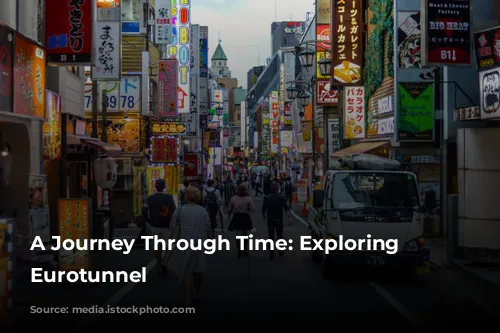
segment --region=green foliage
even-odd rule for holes
[[[393,14],[393,0],[370,0],[370,9],[372,16],[369,24],[375,25],[375,29],[370,35],[365,53],[364,80],[366,99],[367,104],[369,97],[373,95],[376,90],[381,84],[386,74],[392,77],[394,76],[393,61],[394,32],[393,25],[394,21]],[[388,57],[389,63],[388,68],[384,68],[384,60],[386,55]],[[384,39],[388,35],[388,47],[385,51],[385,47]]]

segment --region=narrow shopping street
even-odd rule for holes
[[[330,280],[323,278],[321,266],[313,263],[309,253],[295,249],[270,262],[267,252],[251,252],[248,258],[237,258],[235,251],[217,253],[211,256],[201,301],[195,308],[195,313],[157,315],[121,314],[100,314],[48,316],[34,315],[25,316],[16,328],[37,328],[54,319],[72,330],[97,330],[107,327],[138,329],[157,323],[196,325],[212,322],[238,322],[244,325],[272,323],[284,325],[326,323],[357,329],[369,327],[411,332],[424,330],[434,332],[450,327],[475,330],[479,325],[489,326],[497,321],[488,311],[468,298],[472,291],[484,295],[485,290],[456,271],[444,268],[433,268],[429,274],[409,279],[405,275],[387,271],[378,272],[362,271],[343,274]],[[174,275],[164,278],[159,275],[151,260],[152,254],[138,248],[131,255],[122,257],[112,264],[121,270],[132,270],[147,264],[149,271],[146,283],[112,284],[93,286],[55,286],[51,298],[37,296],[36,291],[29,297],[30,304],[40,306],[101,307],[105,309],[116,306],[129,308],[152,307],[168,307],[172,310],[183,307],[182,287]],[[300,236],[308,235],[308,230],[302,219],[294,212],[292,227],[285,227],[285,237],[290,238],[297,244]],[[261,217],[262,197],[254,197],[256,211],[251,215],[256,227],[255,238],[265,238],[267,234],[266,226]],[[234,240],[232,233],[223,233],[226,238]],[[46,292],[42,286],[37,286],[41,296]],[[221,327],[221,331],[234,330],[234,327]],[[483,298],[485,305],[492,299]]]

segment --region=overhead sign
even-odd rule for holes
[[[160,136],[165,135],[171,135],[184,134],[186,131],[186,124],[182,122],[153,122],[151,125],[151,131],[152,135]]]
[[[163,45],[171,43],[171,28],[172,20],[171,22],[172,4],[172,0],[156,0],[155,5],[155,13],[156,11],[155,20],[155,40],[156,44],[161,44]]]
[[[338,104],[338,98],[339,92],[337,88],[332,88],[331,84],[329,80],[318,80],[317,83],[317,103],[323,105],[333,105]]]
[[[158,116],[173,116],[177,115],[178,105],[177,74],[178,74],[177,69],[178,64],[176,59],[169,59],[165,60],[161,60],[157,63],[159,68],[158,73],[159,84],[158,91]]]
[[[495,67],[500,66],[500,27],[496,27],[491,29],[475,33],[474,35],[475,51],[478,71],[489,69]]]
[[[47,63],[59,63],[64,65],[73,64],[80,64],[93,65],[92,59],[93,17],[93,0],[81,0],[77,1],[59,0],[51,0],[50,5],[50,9],[47,9],[45,15],[45,43],[47,50]]]
[[[469,65],[471,61],[471,11],[470,0],[427,0],[422,2],[422,12],[423,16],[422,23],[422,42],[423,65],[428,66],[451,65]]]
[[[348,85],[359,84],[362,78],[362,70],[364,52],[363,51],[363,17],[364,9],[362,0],[353,0],[349,1],[341,0],[332,0],[331,38],[332,46],[332,83],[339,85]]]

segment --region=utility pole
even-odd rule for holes
[[[103,87],[102,92],[102,126],[101,137],[101,141],[106,142],[107,142],[107,93],[107,89]]]
[[[92,82],[92,132],[91,134],[92,138],[98,138],[98,81],[94,80]]]

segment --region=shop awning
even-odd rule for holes
[[[364,153],[368,153],[372,151],[382,147],[389,144],[391,142],[387,141],[380,141],[376,142],[362,142],[338,151],[331,154],[331,156],[339,158],[341,158],[347,155],[352,155]]]
[[[121,156],[123,152],[123,148],[109,143],[104,142],[98,139],[85,136],[69,135],[68,133],[67,138],[67,145],[78,145],[82,144],[94,147],[104,154],[111,157],[117,157]]]

